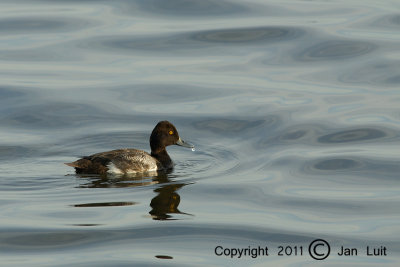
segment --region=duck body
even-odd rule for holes
[[[85,156],[78,160],[70,163],[64,163],[67,165],[75,168],[76,173],[85,174],[130,174],[143,173],[161,170],[172,169],[174,165],[166,150],[166,146],[171,145],[178,145],[186,147],[193,148],[194,146],[185,142],[180,138],[174,125],[167,121],[161,121],[155,127],[150,137],[151,154],[141,150],[130,148],[113,150],[94,154],[89,156]]]
[[[75,167],[76,173],[97,174],[131,174],[148,172],[172,168],[173,165],[164,166],[155,158],[145,151],[136,149],[119,149],[110,151],[98,153],[88,156],[86,156],[74,162],[66,163],[68,166]]]

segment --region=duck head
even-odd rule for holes
[[[165,150],[166,146],[173,145],[177,145],[189,148],[194,148],[194,145],[188,143],[181,139],[175,126],[171,123],[167,121],[160,121],[155,127],[152,132],[150,138],[150,144],[152,153],[156,154],[164,150]]]

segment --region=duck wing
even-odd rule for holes
[[[148,153],[144,151],[135,149],[124,149],[119,151],[119,153],[112,158],[108,165],[109,171],[107,172],[119,174],[140,173],[154,171],[162,169],[162,164]]]
[[[88,156],[86,156],[74,162],[64,164],[75,168],[77,173],[96,174],[105,174],[108,172],[120,174],[129,173],[134,173],[150,171],[160,169],[161,165],[158,161],[145,151],[134,149],[120,149],[98,153]]]

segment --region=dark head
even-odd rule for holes
[[[150,138],[150,143],[152,154],[157,154],[162,151],[164,151],[166,146],[173,145],[178,145],[186,147],[193,148],[194,146],[183,141],[179,136],[178,132],[173,124],[167,121],[160,121],[155,127],[152,132]]]

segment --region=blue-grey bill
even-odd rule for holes
[[[194,149],[194,145],[187,142],[186,142],[180,138],[179,139],[176,144],[177,145],[185,147]]]

